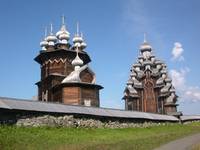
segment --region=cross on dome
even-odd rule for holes
[[[59,43],[64,44],[68,44],[68,40],[70,39],[70,33],[67,31],[65,23],[65,16],[63,15],[61,16],[61,20],[62,24],[61,22],[61,28],[60,29],[56,34],[57,37],[59,41]]]
[[[66,16],[62,15],[62,25],[65,25],[65,17]]]
[[[53,25],[51,22],[50,27],[50,33],[49,37],[48,35],[46,39],[48,43],[48,46],[54,46],[57,40],[56,36],[54,35],[53,34]]]
[[[53,25],[54,24],[50,23],[50,35],[53,35]]]
[[[44,38],[40,43],[41,48],[42,46],[42,50],[46,50],[46,46],[48,46],[48,43],[46,39],[47,33],[47,27],[45,27],[44,36]]]
[[[148,42],[146,40],[146,33],[144,33],[144,43]]]
[[[76,35],[79,36],[79,22],[77,22]]]
[[[83,62],[80,58],[78,54],[79,53],[78,50],[78,45],[76,48],[76,56],[74,60],[73,59],[72,64],[75,68],[75,70],[79,69],[83,64]]]
[[[144,33],[144,40],[140,47],[140,49],[141,53],[148,52],[146,51],[151,52],[152,50],[152,49],[151,45],[147,42],[146,37],[146,33]]]
[[[81,49],[82,50],[86,48],[87,45],[84,41],[82,32],[80,35],[79,24],[79,22],[77,22],[76,27],[76,31],[75,35],[73,39],[74,47],[77,47]]]

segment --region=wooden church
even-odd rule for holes
[[[100,103],[99,100],[99,92],[103,87],[97,84],[96,83],[96,79],[95,74],[88,65],[91,61],[90,57],[85,50],[86,46],[87,46],[84,40],[83,35],[79,33],[79,27],[77,23],[77,32],[72,40],[74,42],[70,45],[70,34],[67,29],[65,23],[64,17],[62,17],[62,24],[60,30],[54,35],[52,30],[53,30],[52,24],[51,27],[50,32],[47,37],[46,33],[44,38],[40,44],[42,50],[41,50],[39,54],[34,60],[39,63],[41,68],[41,80],[35,84],[38,86],[38,101],[57,102],[67,104],[77,105],[81,105],[99,107]]]
[[[51,26],[49,35],[45,34],[44,39],[40,42],[41,50],[35,60],[35,61],[39,63],[41,68],[41,80],[35,84],[38,86],[38,100],[40,101],[64,103],[64,104],[100,107],[99,92],[103,87],[97,84],[96,83],[96,76],[89,66],[91,60],[85,49],[87,46],[82,34],[79,33],[79,27],[77,23],[77,31],[72,40],[72,45],[70,42],[70,34],[66,27],[64,17],[62,17],[62,24],[60,29],[54,36],[52,24]],[[144,40],[144,42],[140,47],[140,54],[136,63],[132,65],[130,76],[124,91],[125,109],[128,110],[166,114],[177,115],[177,96],[175,92],[175,89],[172,84],[172,80],[168,76],[166,64],[153,55],[151,45]]]
[[[175,92],[175,89],[172,84],[172,81],[168,75],[167,68],[166,64],[160,60],[156,58],[152,51],[152,48],[150,44],[145,39],[143,44],[140,47],[140,55],[138,56],[138,60],[132,66],[130,72],[130,77],[127,82],[124,92],[124,96],[123,98],[125,101],[125,109],[128,110],[147,112],[157,113],[164,114],[178,115],[176,107],[177,107],[177,97],[178,97]]]

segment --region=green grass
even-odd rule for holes
[[[32,128],[9,126],[0,126],[0,150],[69,150],[77,150],[81,149],[90,150],[105,150],[109,149],[122,150],[150,150],[172,140],[188,135],[195,133],[200,132],[200,123],[189,123],[191,124],[183,125],[177,124],[162,126],[146,128],[137,128],[115,129],[103,129],[72,128],[38,127]]]

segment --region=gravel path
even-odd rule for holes
[[[155,149],[156,150],[190,150],[190,147],[193,145],[200,143],[200,133],[196,134],[193,135],[189,136],[188,136],[184,138],[173,141],[167,144]]]

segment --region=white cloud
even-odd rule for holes
[[[183,54],[182,56],[184,49],[182,48],[182,44],[178,42],[175,42],[174,44],[174,48],[172,50],[172,60],[174,60],[183,61],[184,59]]]
[[[186,71],[182,69],[183,70],[179,71],[172,69],[171,71],[170,69],[170,73],[172,80],[174,86],[176,87],[174,88],[181,89],[184,87],[185,87],[185,77]]]
[[[188,101],[195,102],[200,101],[200,88],[197,86],[193,87],[195,86],[189,86],[187,82],[186,81],[186,76],[189,71],[190,71],[189,68],[183,68],[185,69],[181,69],[180,71],[172,69],[171,71],[170,69],[170,75],[172,79],[173,84],[179,94],[180,100],[183,101]]]
[[[186,67],[185,68],[178,70],[173,69],[169,72],[172,79],[172,82],[177,91],[179,95],[179,100],[182,101],[195,102],[200,101],[200,87],[196,86],[191,86],[187,83],[186,79],[186,75],[190,72],[190,69]],[[173,54],[172,60],[177,60],[179,61],[184,60],[183,54],[184,50],[182,47],[182,44],[178,42],[176,42],[175,44],[174,42],[174,47],[172,51],[172,56]]]
[[[185,92],[185,96],[184,94],[185,98],[186,98],[190,101],[195,102],[200,101],[200,88],[198,87],[189,87]]]

